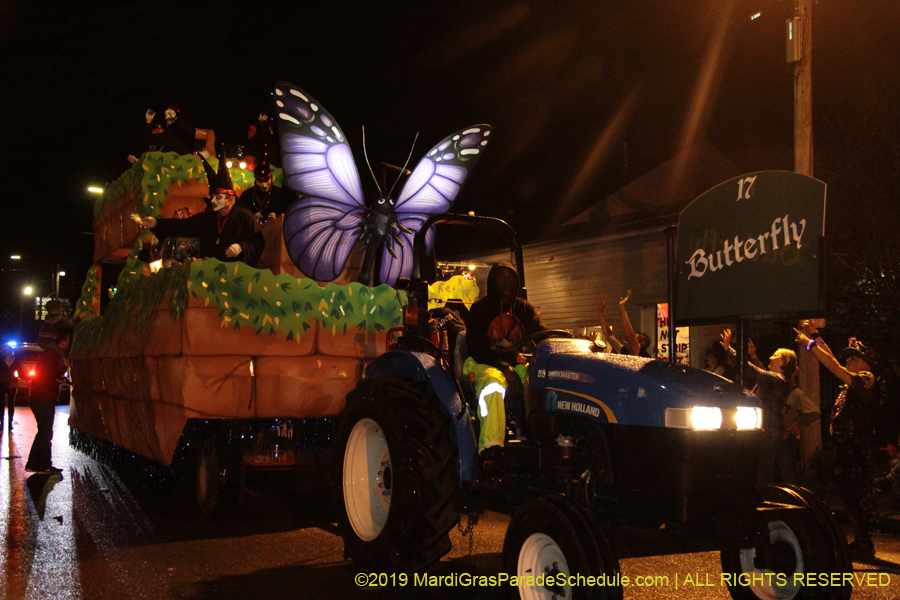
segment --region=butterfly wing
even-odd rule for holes
[[[412,272],[413,250],[412,245],[415,232],[419,229],[423,221],[432,215],[449,211],[478,159],[489,142],[492,129],[489,125],[479,124],[453,133],[434,146],[419,162],[407,181],[396,203],[394,211],[400,223],[413,233],[400,232],[402,247],[394,246],[396,258],[388,252],[383,252],[379,274],[380,282],[394,285],[398,277],[408,277]],[[426,246],[429,253],[432,249],[434,241],[433,229],[426,236]]]
[[[336,121],[317,101],[304,91],[289,83],[280,82],[275,85],[274,97],[279,128],[285,185],[291,190],[304,194],[304,198],[294,203],[285,215],[283,229],[285,246],[292,261],[305,274],[320,281],[331,281],[338,277],[357,238],[366,211],[358,173],[346,138]]]

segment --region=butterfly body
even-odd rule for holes
[[[408,277],[412,269],[412,240],[421,223],[432,215],[448,211],[489,139],[491,128],[486,125],[475,125],[450,135],[430,149],[416,166],[398,195],[382,194],[367,207],[364,201],[358,173],[346,138],[334,118],[306,92],[286,82],[278,82],[274,94],[281,141],[285,180],[287,188],[306,195],[287,210],[284,222],[284,239],[289,255],[303,273],[317,280],[332,281],[341,274],[352,247],[359,241],[366,254],[359,281],[368,285],[379,254],[381,258],[377,271],[379,282],[393,285],[399,277]],[[426,244],[430,250],[434,240],[433,232],[429,232]]]
[[[371,279],[370,273],[379,249],[383,247],[388,252],[396,259],[398,256],[393,247],[395,243],[402,247],[403,243],[400,237],[400,232],[413,233],[402,225],[394,212],[395,200],[389,196],[381,196],[366,213],[361,226],[360,240],[362,244],[360,252],[365,251],[366,255],[357,281],[369,286]]]

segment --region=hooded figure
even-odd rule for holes
[[[496,367],[516,364],[516,354],[510,354],[512,344],[520,338],[546,329],[538,313],[528,301],[518,297],[520,287],[517,272],[511,264],[506,262],[499,262],[492,267],[488,276],[487,295],[472,306],[467,319],[467,342],[470,355],[478,362]]]
[[[492,267],[488,277],[488,294],[473,305],[466,320],[467,327],[466,340],[470,356],[464,367],[464,373],[474,375],[475,391],[479,402],[478,415],[482,425],[479,440],[479,452],[491,447],[504,445],[506,434],[506,413],[505,398],[508,389],[521,389],[520,381],[524,381],[526,365],[520,354],[512,350],[515,342],[523,337],[546,329],[538,313],[528,301],[518,297],[520,289],[518,274],[510,263],[500,262]],[[515,381],[513,373],[521,380]]]
[[[160,241],[170,237],[199,238],[199,256],[205,258],[212,257],[225,262],[243,261],[251,266],[255,266],[265,246],[265,241],[262,235],[255,231],[253,214],[245,208],[235,206],[236,197],[224,157],[219,161],[219,172],[215,172],[206,160],[201,157],[209,183],[209,210],[184,219],[159,218],[132,216],[135,221],[152,230]]]

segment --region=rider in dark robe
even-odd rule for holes
[[[228,262],[242,261],[251,266],[255,266],[265,246],[265,241],[261,233],[255,231],[253,214],[245,208],[235,205],[236,196],[224,158],[220,161],[218,174],[214,172],[208,162],[202,158],[210,185],[210,209],[185,219],[173,219],[132,216],[135,221],[152,230],[155,236],[161,240],[170,237],[194,237],[199,239],[199,256],[216,258]]]
[[[296,200],[298,196],[290,191],[274,185],[272,181],[273,177],[268,161],[268,152],[264,151],[254,169],[254,176],[255,184],[243,192],[237,202],[237,206],[246,208],[261,222],[269,218],[281,216],[292,202]]]

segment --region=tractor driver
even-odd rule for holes
[[[486,296],[473,304],[466,320],[467,328],[466,339],[470,356],[464,364],[464,374],[473,380],[478,401],[478,416],[481,425],[478,444],[485,468],[499,464],[506,435],[506,399],[521,398],[526,368],[525,359],[521,354],[512,351],[516,341],[523,337],[546,329],[539,314],[528,301],[518,297],[520,288],[518,274],[511,264],[500,261],[491,268],[488,278]]]

